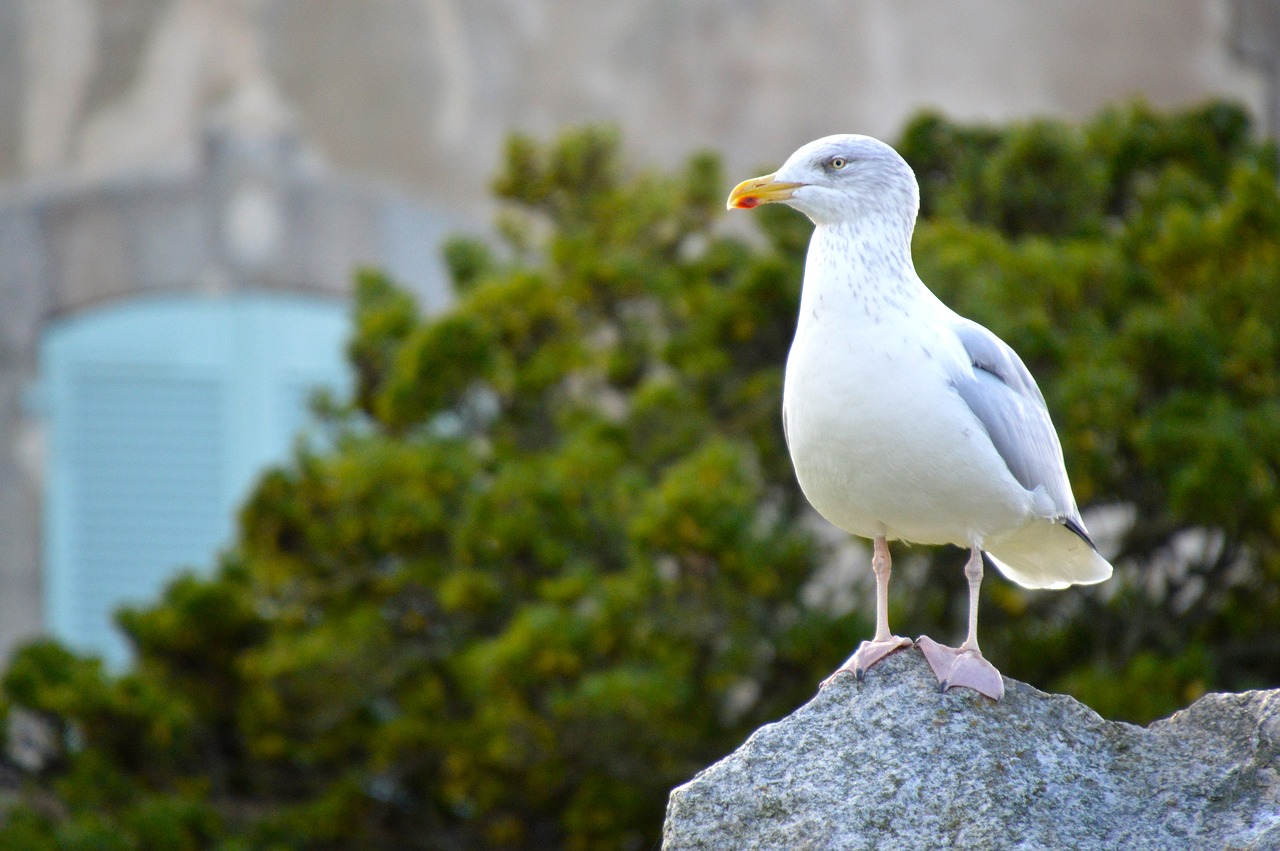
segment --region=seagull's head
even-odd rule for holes
[[[784,203],[802,212],[819,225],[855,221],[874,216],[904,226],[909,233],[914,224],[919,205],[919,189],[914,173],[906,162],[891,146],[871,137],[852,134],[828,136],[806,144],[789,157],[775,173],[744,181],[734,188],[728,199],[727,208],[749,209],[765,203]]]

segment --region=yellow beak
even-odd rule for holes
[[[751,209],[761,204],[779,202],[790,199],[794,191],[805,184],[792,182],[776,181],[773,173],[741,182],[730,193],[727,203],[727,209]]]

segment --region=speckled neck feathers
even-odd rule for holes
[[[856,220],[816,226],[807,255],[799,321],[802,326],[829,314],[837,314],[841,323],[865,321],[877,324],[891,315],[904,315],[922,300],[936,301],[916,274],[911,256],[910,239],[912,221],[892,221],[881,215],[870,215]]]

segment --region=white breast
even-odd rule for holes
[[[808,499],[823,516],[846,531],[866,537],[883,536],[924,544],[952,543],[966,547],[1017,528],[1032,518],[1032,495],[1013,478],[980,423],[950,384],[949,375],[969,365],[962,348],[941,318],[946,309],[913,277],[919,292],[906,285],[868,295],[829,280],[815,282],[810,272],[823,270],[811,252],[797,333],[788,359],[784,391],[784,414],[790,452],[800,485]]]

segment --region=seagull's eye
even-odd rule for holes
[[[830,167],[834,170],[840,170],[844,168],[848,165],[849,161],[846,157],[838,156],[832,158],[829,162]]]

